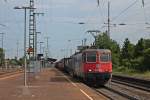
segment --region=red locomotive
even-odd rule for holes
[[[85,82],[90,83],[97,85],[104,85],[111,79],[112,73],[112,66],[111,55],[111,51],[107,49],[87,49],[79,53],[75,54],[70,57],[72,58],[65,59],[68,61],[64,61],[64,70],[66,71],[73,76],[79,77],[83,79]]]
[[[111,51],[106,49],[105,49],[86,49],[88,50],[84,50],[83,52],[72,56],[72,66],[70,66],[72,69],[72,75],[75,76],[83,78],[86,82],[95,83],[97,85],[103,85],[107,83],[111,77],[112,71],[111,53]]]

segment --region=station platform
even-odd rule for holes
[[[55,68],[49,68],[47,69],[43,69],[41,73],[38,73],[33,79],[33,76],[28,76],[28,86],[26,87],[23,86],[24,81],[23,83],[24,78],[23,77],[23,73],[16,74],[12,76],[8,76],[6,77],[0,78],[0,100],[107,100],[104,96],[97,93],[89,87],[84,84],[80,82],[76,81],[69,76],[66,75],[60,71]]]

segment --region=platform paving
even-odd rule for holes
[[[50,69],[46,69],[42,70],[42,72],[35,75],[36,74],[30,74],[30,76],[28,76],[28,87],[24,87],[23,84],[23,73],[20,73],[13,76],[9,77],[0,78],[0,100],[103,100],[107,99],[103,96],[95,92],[87,86],[80,82],[76,81],[75,81],[58,70],[54,68],[48,68]]]

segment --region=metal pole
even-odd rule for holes
[[[17,39],[17,51],[16,54],[17,52],[16,56],[18,60],[18,55],[19,47],[19,43]]]
[[[25,18],[24,22],[25,20],[24,25],[24,85],[26,88],[27,84],[27,65],[26,52],[26,8],[24,9],[25,11]]]
[[[34,47],[35,55],[35,60],[37,60],[37,34],[40,33],[35,30],[37,30],[36,27],[36,15],[40,16],[38,15],[44,15],[44,13],[33,13],[34,23],[34,30],[35,38],[34,43],[35,49]]]
[[[46,50],[47,48],[46,53],[46,58],[48,58],[49,46],[48,41],[49,43],[49,37],[46,37],[47,45],[47,46]]]
[[[34,9],[30,9],[30,10],[29,14],[30,12],[29,18],[29,48],[30,46],[33,50],[33,51],[29,53],[29,59],[33,57],[35,57],[35,50],[34,52],[35,48],[35,38],[34,25],[34,12],[35,10]],[[30,0],[30,8],[34,8],[34,0]]]
[[[34,55],[36,61],[37,59],[37,49],[36,51],[37,47],[37,39],[36,26],[36,13],[33,13],[34,23],[34,36],[35,34],[34,41]]]
[[[41,46],[42,44],[40,42],[40,55],[41,53]]]
[[[3,56],[4,56],[5,53],[4,52],[5,52],[3,47],[3,38],[4,38],[4,35],[5,33],[0,33],[3,36],[1,38],[2,39],[2,42],[1,43],[2,43]],[[5,58],[3,57],[3,59],[2,59],[2,67],[5,61]],[[2,68],[3,68],[3,67]]]
[[[2,40],[1,44],[2,42],[2,50],[3,48],[3,42],[4,34],[6,33],[0,33],[2,36],[1,38]]]
[[[2,33],[2,48],[4,51],[3,46],[3,37],[4,33]]]
[[[42,43],[43,43],[45,42],[40,42],[40,54],[42,54]]]
[[[27,27],[26,23],[27,17],[26,18],[27,13],[26,15],[27,9],[34,9],[36,8],[28,7],[14,7],[14,9],[24,9],[24,14],[25,12],[24,17],[24,85],[26,88],[27,84],[27,63],[26,50],[26,25]]]
[[[46,55],[48,58],[48,44],[49,38],[47,36],[47,55]]]
[[[108,1],[108,33],[107,34],[110,39],[110,1]]]

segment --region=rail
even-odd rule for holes
[[[93,89],[97,92],[103,95],[109,99],[112,100],[118,100],[116,99],[125,100],[146,100],[150,98],[150,80],[140,79],[132,77],[122,76],[117,75],[113,75],[112,80],[110,83],[103,87],[95,88]]]

